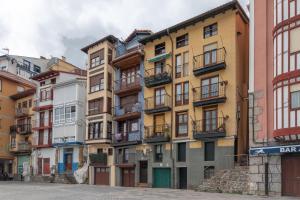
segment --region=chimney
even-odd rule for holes
[[[65,56],[61,56],[61,59],[64,61],[66,61],[66,57]]]

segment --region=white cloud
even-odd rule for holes
[[[0,0],[0,50],[4,47],[10,47],[10,54],[15,54],[31,56],[56,56],[67,55],[68,59],[75,64],[82,66],[85,58],[79,49],[85,45],[108,34],[112,34],[118,37],[125,38],[134,28],[141,28],[150,29],[155,32],[189,18],[229,1],[227,0],[160,0],[145,1],[140,0],[37,0]],[[247,0],[240,0],[245,5]]]

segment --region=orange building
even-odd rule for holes
[[[23,92],[26,90],[35,88],[35,84],[29,81],[19,77],[18,76],[5,71],[0,71],[0,180],[8,176],[12,177],[13,173],[13,160],[14,158],[10,152],[10,126],[14,125],[15,117],[15,104],[14,100],[9,97],[19,92]]]

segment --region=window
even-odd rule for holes
[[[91,94],[92,92],[96,92],[102,90],[104,90],[104,75],[102,72],[101,74],[90,77],[90,90]]]
[[[163,61],[159,61],[154,63],[155,69],[155,75],[158,75],[163,73],[164,71],[165,73],[165,60],[161,60]]]
[[[155,45],[155,56],[166,53],[165,47],[165,43],[161,43],[157,45]]]
[[[0,92],[2,92],[2,80],[0,78]]]
[[[215,43],[208,45],[204,46],[204,66],[210,65],[212,64],[216,64],[217,62],[217,43]]]
[[[186,160],[186,143],[178,143],[177,146],[177,161],[180,162],[185,162]]]
[[[182,59],[181,54],[177,55],[175,57],[176,74],[176,78],[177,78],[181,77],[182,69]]]
[[[113,148],[108,148],[108,154],[109,156],[113,155]]]
[[[51,84],[56,84],[56,78],[52,78],[54,79],[51,79]]]
[[[203,79],[201,82],[201,98],[204,99],[214,97],[218,97],[219,95],[219,78],[217,77],[211,77],[213,78]]]
[[[30,62],[26,60],[23,60],[23,65],[29,72],[30,70]]]
[[[16,146],[16,135],[11,135],[11,148],[15,148]]]
[[[97,154],[102,154],[103,153],[103,149],[102,148],[98,148],[97,150]]]
[[[139,73],[139,68],[137,67],[133,68],[131,68],[126,70],[122,70],[121,75],[121,86],[119,87],[128,87],[128,85],[132,84],[137,83],[139,76],[138,76],[140,72]]]
[[[184,52],[183,54],[179,54],[175,56],[175,64],[176,68],[175,66],[176,78],[178,78],[188,76],[189,72],[188,65],[189,60],[187,59],[189,59],[188,52]]]
[[[27,101],[23,101],[25,102],[22,102],[22,108],[27,108]]]
[[[32,106],[32,99],[29,99],[28,103],[28,107],[31,108]]]
[[[213,24],[212,24],[208,26],[204,27],[204,38],[207,38],[212,36],[217,35],[218,30],[217,23]]]
[[[112,55],[113,57],[112,53],[113,55],[112,49],[109,48],[108,51],[108,56],[107,54],[108,60],[109,65],[110,64],[112,60]]]
[[[104,64],[104,49],[101,49],[101,50],[94,53],[90,55],[90,68],[94,68],[100,65]]]
[[[178,48],[188,45],[188,34],[185,34],[176,38],[176,48]]]
[[[102,113],[103,111],[103,98],[98,98],[100,99],[90,100],[89,103],[89,115],[93,115]]]
[[[291,92],[291,109],[299,109],[300,107],[300,91],[294,91],[296,92]]]
[[[163,158],[162,145],[154,145],[154,154],[155,152],[154,157],[154,161],[157,162],[162,162]]]
[[[112,122],[111,121],[107,121],[107,139],[111,139],[112,131]]]
[[[41,68],[39,66],[35,65],[34,66],[33,71],[37,73],[40,73],[41,72]]]
[[[129,122],[130,126],[129,125],[130,130],[129,131],[131,132],[135,132],[139,130],[138,125],[138,120],[133,120]]]
[[[180,105],[184,105],[189,103],[189,82],[185,82],[177,84],[176,85],[176,89],[175,93],[176,91],[175,98],[175,104],[176,106]]]
[[[204,166],[204,179],[210,179],[213,175],[214,177],[214,173],[215,167],[213,166]]]
[[[88,128],[88,139],[91,140],[96,139],[100,139],[104,137],[102,137],[103,131],[103,122],[92,122],[94,123],[89,123]]]
[[[52,99],[52,90],[48,88],[46,89],[42,89],[40,92],[40,101],[46,101]]]
[[[159,89],[155,89],[155,106],[157,107],[166,105],[165,104],[165,89],[163,88],[157,88]]]
[[[112,88],[112,74],[110,73],[108,73],[107,83],[108,85],[107,84],[108,90],[110,90],[111,92]]]
[[[205,145],[204,152],[205,150],[204,155],[205,153],[204,157],[205,161],[214,161],[215,159],[215,143],[213,142],[205,142],[204,145]]]
[[[128,148],[124,148],[123,160],[125,164],[126,163],[127,163],[129,159],[129,149]]]
[[[71,122],[75,121],[76,106],[74,105],[70,106],[66,106],[65,110],[65,114],[66,122]]]
[[[183,77],[190,75],[189,74],[189,54],[188,52],[184,52],[183,55],[183,71],[182,69]]]
[[[215,131],[217,128],[217,109],[215,108],[210,108],[212,109],[208,109],[204,110],[204,131],[207,132]]]
[[[184,112],[180,113],[176,113],[176,135],[179,136],[184,136],[188,135],[188,114],[187,112]]]
[[[112,98],[108,97],[107,98],[107,113],[111,114],[112,112]]]
[[[64,107],[58,107],[60,108],[55,108],[54,113],[55,116],[54,121],[55,124],[60,124],[65,122],[65,116]]]

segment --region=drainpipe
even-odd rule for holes
[[[171,127],[170,148],[170,152],[172,163],[172,188],[176,189],[175,178],[175,162],[173,150],[173,143],[172,145],[173,137],[173,113],[172,111],[171,113]],[[168,35],[171,42],[171,75],[173,81],[173,57],[174,59],[173,53],[174,45],[172,37],[170,36],[169,27],[167,30],[167,35]],[[174,97],[173,96],[173,82],[171,85],[171,97]],[[173,99],[171,98],[171,104],[172,110],[173,112]]]

